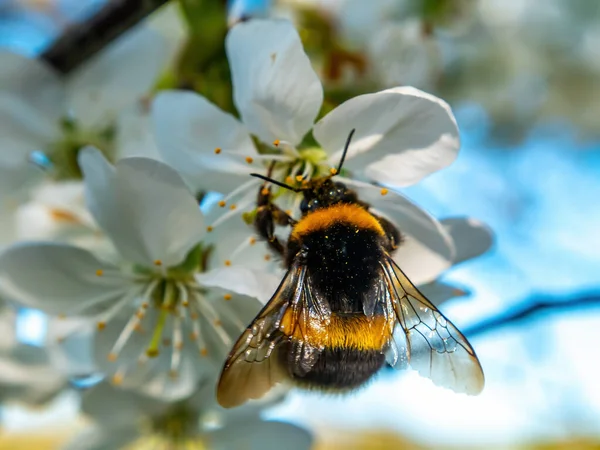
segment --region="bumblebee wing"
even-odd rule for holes
[[[287,356],[291,351],[293,373],[303,374],[310,370],[320,350],[309,345],[306,334],[310,328],[309,321],[323,314],[321,310],[328,305],[314,305],[315,298],[307,284],[307,267],[296,262],[286,274],[274,295],[236,342],[225,363],[217,388],[217,400],[223,407],[231,407],[239,405],[250,399],[259,399],[275,385],[290,378]],[[290,336],[300,337],[291,341]]]
[[[421,293],[388,255],[386,260],[381,264],[388,288],[388,297],[385,302],[391,302],[399,325],[395,329],[387,351],[388,363],[396,368],[405,368],[408,363],[423,376],[430,378],[436,384],[463,393],[474,395],[480,393],[484,385],[484,375],[478,359],[473,349],[467,340],[453,324],[428,300]]]

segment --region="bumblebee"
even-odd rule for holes
[[[225,362],[217,388],[217,399],[223,407],[233,407],[265,395],[275,384],[289,382],[300,387],[330,391],[344,392],[363,386],[387,363],[400,370],[411,367],[437,384],[463,393],[477,394],[483,389],[484,378],[481,366],[471,345],[457,329],[411,282],[391,256],[401,243],[401,233],[391,222],[370,212],[368,204],[361,202],[356,193],[333,178],[340,171],[353,134],[353,129],[347,140],[339,167],[329,176],[312,179],[299,189],[258,174],[252,174],[266,181],[259,191],[255,227],[273,251],[281,256],[288,270],[273,296],[237,341]],[[272,202],[271,183],[302,194],[301,217],[297,222]],[[291,232],[285,244],[274,233],[275,225],[290,225]]]

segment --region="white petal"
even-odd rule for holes
[[[81,318],[58,318],[54,317],[49,320],[45,348],[54,367],[63,374],[69,377],[85,377],[96,374],[98,370],[93,359],[92,352],[93,336],[97,329],[95,323],[89,319]]]
[[[211,287],[217,287],[228,290],[235,293],[256,298],[264,303],[270,299],[281,281],[280,277],[267,272],[258,271],[239,266],[232,266],[214,269],[210,271],[196,275],[196,279],[200,285]]]
[[[61,448],[61,450],[110,450],[123,449],[139,437],[139,433],[135,427],[129,427],[107,428],[97,427],[89,428],[75,435],[73,439]]]
[[[227,450],[239,448],[244,448],[250,450],[280,450],[283,442],[286,450],[309,450],[314,440],[308,431],[294,425],[287,423],[271,421],[264,421],[248,420],[244,422],[239,422],[210,433],[207,436],[212,450]]]
[[[23,402],[33,405],[40,405],[49,401],[64,389],[67,380],[50,365],[46,352],[42,348],[24,344],[19,344],[8,353],[0,355],[0,401],[7,401],[11,400]]]
[[[320,81],[303,49],[299,36],[290,22],[257,19],[235,25],[226,38],[226,49],[231,69],[235,103],[245,125],[264,142],[270,143],[277,139],[289,141],[294,145],[298,144],[310,129],[321,107],[323,99],[323,91]]]
[[[0,93],[9,94],[30,107],[35,114],[44,118],[47,122],[56,123],[66,111],[64,86],[60,77],[54,70],[39,59],[27,58],[21,55],[4,50],[0,50]],[[33,116],[28,118],[33,122]]]
[[[0,165],[17,169],[30,165],[28,158],[33,151],[45,151],[50,144],[58,137],[60,132],[58,122],[41,114],[35,107],[10,93],[0,92],[0,142],[3,150],[0,154]]]
[[[456,286],[436,281],[425,284],[418,287],[419,291],[435,305],[439,306],[452,298],[464,296],[469,294],[469,292]]]
[[[253,166],[246,162],[245,157],[255,157],[257,152],[246,128],[233,116],[223,111],[203,97],[193,92],[172,90],[160,92],[155,99],[152,108],[152,118],[155,135],[162,159],[178,170],[190,185],[196,190],[228,192],[247,180],[249,173],[261,170],[261,166]],[[220,148],[225,151],[215,155],[215,148]]]
[[[15,244],[0,255],[0,280],[4,295],[28,307],[39,309],[52,314],[58,314],[77,311],[82,312],[98,304],[105,304],[121,296],[124,291],[128,289],[130,281],[120,277],[113,266],[100,261],[87,251],[72,246],[49,243]],[[98,270],[112,273],[110,277],[97,275]]]
[[[448,230],[453,240],[456,251],[454,262],[456,264],[479,256],[488,251],[493,246],[494,236],[492,230],[485,224],[473,218],[450,218],[441,220],[441,224]]]
[[[374,212],[382,215],[391,221],[399,229],[405,240],[392,256],[413,283],[417,285],[426,283],[435,279],[445,270],[451,266],[454,256],[454,247],[450,235],[435,218],[403,196],[393,191],[388,191],[386,195],[381,195],[381,188],[364,183],[352,182],[356,186],[360,199],[372,205]]]
[[[105,125],[108,120],[114,119],[121,109],[136,102],[149,91],[159,74],[168,55],[164,39],[161,35],[145,27],[141,27],[129,32],[104,51],[70,75],[67,82],[69,105],[74,110],[75,116],[86,127]]]
[[[117,154],[116,159],[135,156],[141,156],[159,160],[161,159],[153,133],[149,107],[143,102],[139,102],[122,110],[118,117],[116,143]]]
[[[158,412],[165,406],[153,400],[134,392],[118,388],[105,381],[98,384],[83,394],[81,405],[82,412],[88,416],[95,422],[106,428],[129,427],[135,429],[141,416],[150,415]]]
[[[332,111],[317,123],[314,128],[314,135],[318,142],[332,155],[330,159],[335,163],[339,160],[344,145],[351,128],[356,131],[348,152],[345,167],[352,170],[363,171],[366,176],[377,182],[391,186],[402,187],[416,183],[424,177],[449,165],[456,158],[460,145],[457,124],[449,106],[441,99],[411,87],[392,88],[378,93],[363,95],[350,99]]]
[[[86,148],[80,152],[79,161],[85,176],[86,191],[89,208],[96,220],[111,239],[123,256],[132,261],[152,267],[159,260],[163,266],[173,266],[183,261],[190,249],[203,239],[204,231],[203,218],[195,199],[191,194],[178,174],[167,165],[151,159],[136,157],[123,159],[118,162],[115,170],[96,149]]]

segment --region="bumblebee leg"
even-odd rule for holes
[[[403,241],[403,237],[398,229],[393,223],[386,219],[382,217],[374,215],[375,218],[379,221],[381,225],[384,230],[387,240],[386,250],[390,252],[398,248]]]
[[[271,193],[270,188],[262,186],[259,192],[257,203],[257,212],[254,223],[255,228],[258,234],[266,240],[270,248],[278,254],[284,256],[284,244],[274,235],[275,225],[293,225],[295,222],[289,215],[271,202]]]

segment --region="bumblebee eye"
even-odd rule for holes
[[[300,209],[302,213],[306,213],[307,212],[309,207],[308,204],[308,200],[305,198],[304,197],[300,204]]]
[[[320,204],[319,205],[319,200],[315,198],[312,198],[308,203],[308,210],[312,211],[318,208]]]

